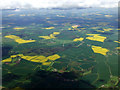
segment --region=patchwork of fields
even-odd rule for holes
[[[30,87],[35,88],[46,87],[44,88],[51,87],[67,87],[86,88],[90,88],[94,87],[98,88],[109,87],[118,87],[119,83],[118,76],[118,59],[119,51],[120,47],[118,45],[120,42],[118,36],[119,31],[118,26],[118,22],[117,9],[107,9],[97,8],[98,9],[91,8],[86,9],[60,10],[46,10],[48,9],[40,10],[31,10],[9,11],[3,11],[3,21],[2,31],[0,35],[2,35],[2,43],[3,55],[2,59],[3,81],[3,87],[8,88],[25,88]],[[48,86],[52,79],[54,85]],[[59,85],[56,85],[56,82],[59,82]],[[36,85],[33,83],[36,82]]]

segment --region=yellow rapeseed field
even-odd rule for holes
[[[54,29],[56,27],[49,27],[47,28],[42,28],[45,29]]]
[[[113,42],[120,43],[120,41],[115,41]]]
[[[73,40],[74,42],[79,41],[83,41],[85,39],[83,38],[76,38]]]
[[[52,63],[50,62],[45,62],[41,64],[44,65],[48,66]]]
[[[56,54],[46,57],[50,60],[55,60],[60,58],[61,57],[57,54]]]
[[[112,17],[112,15],[105,15],[105,17]]]
[[[108,49],[97,46],[92,46],[92,51],[93,49],[94,53],[99,53],[103,55],[107,55],[106,54],[109,50]]]
[[[104,42],[104,40],[107,38],[103,36],[99,36],[99,34],[86,34],[92,37],[87,37],[85,38],[91,40],[95,41]]]
[[[42,55],[38,56],[25,56],[22,54],[19,54],[15,55],[11,55],[10,58],[9,58],[2,60],[3,64],[5,62],[11,62],[12,60],[12,58],[14,58],[18,56],[19,56],[23,59],[33,62],[40,63],[42,63],[42,65],[50,65],[52,63],[49,61],[50,62],[46,62],[49,60],[56,60],[60,58],[61,57],[57,54],[56,54],[46,57]]]
[[[51,34],[48,36],[40,36],[38,37],[46,39],[50,39],[57,38],[55,36],[61,33],[59,32],[53,32],[53,34]]]
[[[60,32],[53,32],[54,35],[56,35],[60,34]]]
[[[25,29],[25,27],[15,27],[17,28],[12,28],[16,30],[21,29]]]
[[[7,59],[2,60],[2,62],[11,62],[13,60],[11,58],[7,58]]]
[[[105,31],[110,31],[114,29],[110,28],[104,29],[106,28],[102,29]]]
[[[120,49],[120,47],[116,47],[115,49]]]
[[[9,38],[14,40],[16,42],[20,44],[25,43],[35,42],[37,40],[25,40],[20,38],[20,37],[13,35],[7,35],[9,36],[5,36],[5,38]]]

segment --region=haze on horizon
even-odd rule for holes
[[[80,7],[98,7],[111,8],[118,7],[118,4],[119,0],[59,0],[61,1],[55,0],[1,0],[0,7],[0,9],[4,9],[19,8],[29,8],[27,9],[32,8],[65,8]]]

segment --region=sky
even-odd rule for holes
[[[109,8],[118,7],[118,1],[120,0],[0,0],[0,7],[1,9],[16,8],[48,8],[59,7],[63,8],[78,7],[100,7]]]

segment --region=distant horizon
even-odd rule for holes
[[[19,8],[23,8],[27,9],[32,8],[73,8],[88,7],[98,7],[107,8],[111,8],[118,7],[118,4],[119,0],[106,0],[108,1],[102,0],[97,1],[99,0],[94,0],[88,1],[90,0],[83,0],[85,1],[81,0],[73,0],[75,1],[71,0],[60,0],[62,1],[54,0],[2,0],[2,2],[0,4],[0,9],[8,9]]]
[[[18,10],[27,9],[25,10],[30,9],[48,9],[48,10],[52,9],[61,10],[65,10],[78,9],[83,9],[96,8],[103,8],[105,7],[78,7],[66,8],[62,7],[64,8],[60,7],[52,7],[54,8],[50,7],[52,8],[0,8],[2,10]],[[111,9],[114,8],[112,9],[116,8],[120,8],[118,7],[112,7],[110,8],[106,8],[107,9]]]

